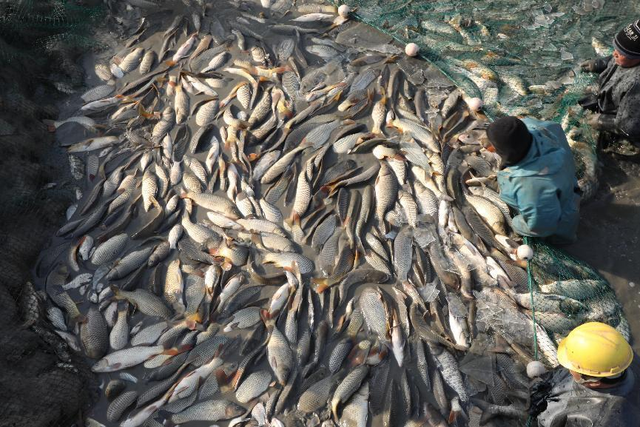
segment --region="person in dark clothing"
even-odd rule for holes
[[[487,137],[502,161],[502,166],[497,175],[501,199],[519,213],[512,220],[514,231],[520,235],[545,238],[550,242],[556,244],[565,244],[575,241],[579,218],[579,206],[580,200],[573,156],[564,132],[559,124],[527,118],[521,120],[515,117],[504,117],[497,120],[487,128]]]
[[[624,337],[615,329],[609,325],[597,322],[590,322],[576,327],[558,346],[558,360],[561,366],[553,371],[541,375],[532,382],[530,415],[537,416],[537,427],[624,427],[640,425],[640,411],[630,398],[635,389],[635,375],[630,366],[633,359],[633,351]],[[534,371],[529,366],[528,373]],[[543,370],[533,375],[537,377]],[[540,363],[531,361],[530,365]]]
[[[640,147],[640,20],[628,25],[616,35],[613,41],[614,51],[612,56],[587,61],[581,64],[582,70],[601,74],[598,81],[599,87],[597,93],[584,98],[579,102],[584,108],[595,112],[588,118],[589,124],[597,130],[606,132],[616,139],[626,140],[635,145]]]

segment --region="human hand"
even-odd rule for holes
[[[597,129],[600,127],[601,123],[600,119],[602,115],[595,113],[591,114],[589,114],[586,118],[587,122],[592,128]]]
[[[587,60],[579,64],[583,72],[594,72],[595,70],[596,60]]]

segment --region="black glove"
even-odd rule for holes
[[[596,71],[596,67],[597,61],[596,59],[591,59],[593,60],[588,60],[581,63],[580,62],[580,66],[583,72],[589,72],[591,73]]]
[[[552,377],[552,372],[547,372],[532,382],[530,389],[530,406],[528,410],[529,415],[535,417],[547,409],[547,403],[550,398],[553,385],[551,381]]]
[[[588,110],[594,112],[596,112],[598,108],[598,100],[596,95],[594,94],[590,94],[578,100],[578,103],[583,109]]]

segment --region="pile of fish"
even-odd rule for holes
[[[499,199],[495,179],[499,159],[482,145],[487,118],[468,109],[463,96],[441,77],[415,84],[405,70],[427,67],[402,55],[394,44],[367,45],[355,35],[374,31],[336,14],[333,6],[263,2],[221,5],[176,16],[158,35],[151,19],[146,19],[109,64],[97,64],[95,73],[106,82],[85,93],[79,115],[50,124],[54,128],[79,125],[94,136],[68,146],[73,177],[88,187],[78,190],[78,203],[69,208],[68,219],[35,267],[48,297],[47,316],[71,348],[86,355],[102,382],[103,399],[90,414],[93,425],[154,426],[230,420],[229,425],[311,426],[422,425],[501,425],[500,416],[524,418],[528,384],[522,366],[533,359],[533,332],[535,328],[543,362],[557,366],[554,342],[580,321],[617,318],[618,328],[628,336],[628,326],[621,313],[600,302],[595,291],[583,296],[577,288],[603,289],[607,283],[549,279],[535,296],[536,316],[550,321],[533,325],[526,269],[513,255],[517,237],[511,234],[509,208]]]

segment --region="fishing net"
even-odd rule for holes
[[[79,412],[90,404],[95,386],[93,376],[86,365],[49,326],[42,311],[42,297],[27,283],[31,278],[31,272],[42,247],[63,220],[66,208],[75,200],[73,181],[69,175],[66,156],[54,148],[55,139],[43,123],[42,119],[55,119],[58,115],[58,103],[67,94],[79,89],[84,82],[84,73],[76,59],[96,43],[91,42],[91,30],[103,8],[65,0],[43,1],[23,0],[19,1],[0,1],[0,59],[5,66],[0,74],[0,162],[1,199],[0,210],[0,319],[0,426],[45,426],[70,425],[77,421]]]
[[[553,343],[557,345],[569,331],[583,323],[593,321],[606,323],[615,328],[629,341],[630,337],[629,325],[613,290],[606,281],[592,268],[585,263],[575,259],[563,251],[536,239],[527,239],[527,243],[534,249],[534,257],[529,264],[531,275],[531,292],[533,300],[533,315],[537,324],[542,326]],[[538,340],[538,349],[543,350],[544,345],[549,345],[548,340],[542,343]]]

